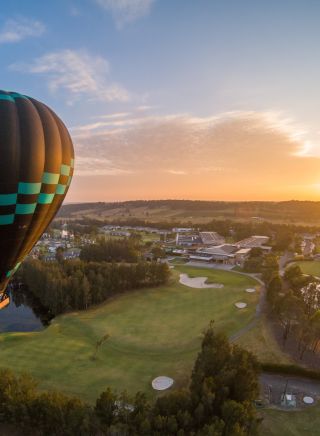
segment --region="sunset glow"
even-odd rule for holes
[[[74,181],[67,202],[163,198],[249,200],[319,199],[320,138],[318,124],[320,94],[318,82],[320,64],[313,54],[317,52],[320,33],[318,22],[320,7],[316,2],[291,2],[290,9],[278,2],[225,2],[204,1],[201,6],[190,0],[179,2],[149,0],[116,2],[101,0],[80,1],[75,3],[59,0],[53,4],[51,14],[41,2],[33,1],[25,5],[13,0],[3,5],[3,15],[9,18],[0,22],[0,36],[2,88],[28,94],[47,102],[65,121],[71,132],[77,157]],[[58,36],[53,30],[57,26],[62,29]]]

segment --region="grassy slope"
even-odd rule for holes
[[[175,280],[172,284],[154,289],[137,291],[123,295],[103,305],[85,312],[73,313],[56,318],[48,329],[34,333],[10,333],[2,334],[0,352],[1,366],[8,366],[18,371],[26,370],[38,379],[42,388],[57,389],[76,394],[88,400],[94,400],[99,393],[108,386],[121,390],[126,389],[132,393],[142,389],[152,396],[150,382],[155,376],[165,374],[174,378],[179,384],[186,383],[200,344],[201,332],[207,325],[210,319],[215,319],[217,326],[229,334],[234,333],[253,318],[258,295],[245,293],[244,288],[253,286],[257,283],[249,278],[227,272],[175,267],[180,271],[173,270]],[[178,274],[181,271],[200,276],[207,276],[211,282],[225,283],[223,289],[194,289],[178,284]],[[96,360],[91,360],[95,342],[107,333],[112,336],[102,347]],[[233,307],[233,303],[240,300],[250,303],[247,309],[240,311]]]
[[[268,363],[290,364],[295,363],[292,358],[281,349],[272,332],[267,320],[263,317],[258,321],[257,325],[239,338],[236,343],[255,354],[261,362]]]

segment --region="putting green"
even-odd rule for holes
[[[151,381],[160,374],[174,378],[177,386],[186,385],[201,341],[201,333],[211,319],[215,320],[217,328],[224,330],[228,334],[235,333],[253,319],[259,293],[249,294],[245,292],[246,288],[259,285],[254,279],[230,272],[177,266],[172,272],[172,282],[165,286],[131,292],[120,296],[98,307],[82,312],[68,314],[57,317],[48,328],[40,332],[24,333],[4,333],[0,335],[0,358],[2,367],[10,367],[16,371],[27,371],[37,379],[42,389],[56,389],[79,396],[92,402],[107,386],[132,393],[139,390],[144,391],[150,396],[156,395],[151,387]],[[207,276],[209,282],[224,284],[223,289],[195,289],[179,284],[179,273],[187,273],[190,277]],[[95,343],[107,333],[111,336],[100,348],[95,359],[93,359]],[[234,307],[234,303],[240,300],[248,303],[248,307],[240,311]]]

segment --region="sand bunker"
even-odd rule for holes
[[[239,302],[235,303],[235,305],[238,309],[242,309],[247,307],[247,303],[242,302]]]
[[[251,293],[257,292],[256,291],[256,289],[252,288],[248,288],[247,287],[246,292]]]
[[[202,288],[223,288],[224,286],[223,284],[215,283],[209,283],[211,284],[206,283],[207,277],[199,277],[191,278],[186,274],[180,274],[180,283],[186,286],[199,289]]]
[[[153,389],[158,390],[165,390],[169,388],[173,385],[174,381],[172,378],[164,376],[159,376],[152,381],[152,385]]]
[[[305,396],[303,399],[303,402],[306,404],[312,404],[314,403],[314,399],[313,398],[309,396]]]

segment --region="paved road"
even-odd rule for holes
[[[271,404],[280,405],[281,400],[281,396],[284,392],[286,388],[286,393],[296,395],[298,400],[298,406],[303,406],[304,404],[302,400],[304,396],[311,396],[315,401],[320,399],[320,381],[307,379],[305,378],[266,373],[262,373],[259,378],[261,388],[263,392],[270,401]]]
[[[288,262],[293,259],[294,256],[292,252],[287,251],[280,257],[279,262],[279,272],[280,276],[283,276],[285,271],[285,268]]]

